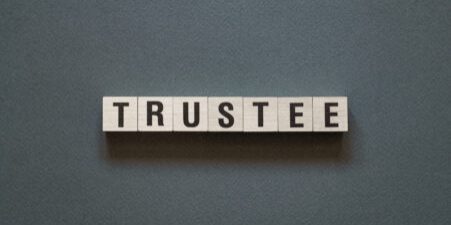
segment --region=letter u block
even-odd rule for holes
[[[173,97],[173,121],[174,131],[183,131],[181,132],[190,131],[208,131],[208,102],[207,97]]]

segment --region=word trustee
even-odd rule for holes
[[[169,132],[173,131],[180,132],[302,132],[348,132],[348,122],[347,97],[221,97],[152,97],[103,97],[103,131],[108,132],[120,131],[159,132]]]

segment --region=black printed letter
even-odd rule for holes
[[[228,123],[223,122],[226,121],[222,118],[219,119],[219,125],[224,128],[228,128],[232,127],[234,123],[234,119],[232,115],[226,111],[225,110],[224,108],[228,108],[228,110],[233,110],[233,105],[229,102],[224,102],[219,105],[219,111],[224,117],[228,119]]]
[[[258,127],[263,127],[263,108],[264,106],[268,106],[270,104],[267,102],[255,102],[254,101],[253,106],[257,106],[258,108]]]
[[[194,105],[194,122],[190,123],[189,121],[188,104],[189,103],[185,102],[183,104],[183,120],[186,127],[194,127],[198,126],[199,122],[199,118],[200,114],[199,109],[199,102],[195,102]]]
[[[124,107],[129,106],[129,103],[113,103],[113,106],[118,107],[118,127],[123,127],[124,125]]]
[[[296,123],[295,119],[296,119],[297,116],[303,116],[303,113],[301,112],[296,112],[296,107],[303,107],[303,103],[290,103],[290,127],[304,127],[304,124],[302,123]]]
[[[325,127],[338,127],[338,124],[336,123],[331,123],[330,118],[332,116],[336,116],[339,115],[335,112],[330,112],[330,107],[335,106],[333,107],[337,107],[338,105],[338,103],[334,102],[336,103],[325,103]]]
[[[163,105],[162,102],[156,101],[148,101],[147,104],[147,124],[148,126],[152,126],[152,117],[153,115],[157,116],[158,120],[158,124],[159,126],[163,126],[163,117],[162,113],[163,109]],[[157,110],[156,111],[152,111],[152,107],[154,104],[157,108]]]

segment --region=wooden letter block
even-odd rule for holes
[[[278,124],[280,132],[313,132],[312,103],[312,97],[282,97],[278,99]]]
[[[313,97],[313,116],[314,132],[344,132],[348,131],[348,116],[347,97]]]
[[[174,123],[173,121],[174,131],[208,131],[208,102],[207,97],[173,97],[173,115]]]
[[[157,131],[155,132],[172,131],[173,129],[173,97],[138,97],[138,130],[141,131]]]
[[[103,131],[109,132],[110,131],[137,131],[137,97],[103,97]]]
[[[208,110],[209,116],[208,115],[209,122],[208,120],[209,131],[214,132],[224,132],[243,131],[243,101],[242,97],[208,97],[208,103],[209,107]]]
[[[274,132],[278,130],[278,112],[277,97],[251,97],[249,98],[243,98],[244,130],[246,132]]]

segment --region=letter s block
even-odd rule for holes
[[[209,115],[208,120],[209,118],[208,124],[209,128],[208,131],[213,132],[243,132],[243,97],[208,97],[208,101],[209,107],[208,111]]]
[[[171,132],[173,129],[173,97],[138,97],[138,130],[146,132]]]
[[[347,97],[313,97],[313,132],[348,132],[348,114]]]
[[[137,131],[137,97],[103,97],[103,132],[116,131]]]

